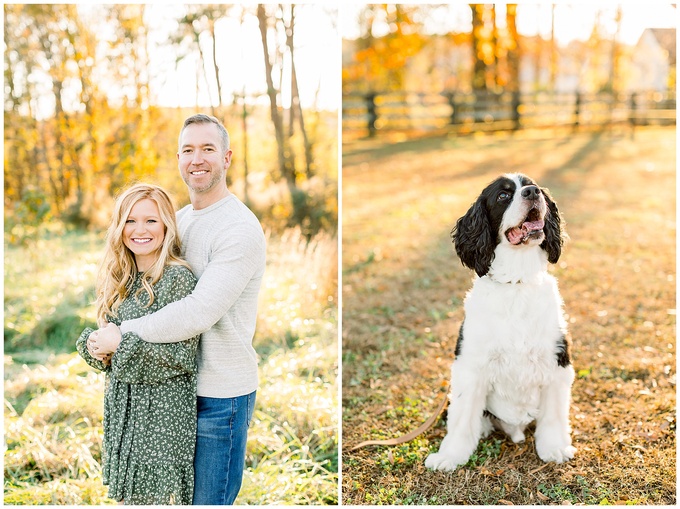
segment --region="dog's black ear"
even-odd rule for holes
[[[554,264],[559,260],[566,235],[564,228],[564,223],[557,206],[555,202],[550,195],[547,189],[541,188],[548,207],[548,212],[545,218],[545,226],[544,228],[545,238],[540,247],[545,250],[548,255],[548,261]]]
[[[494,252],[498,241],[497,236],[499,232],[492,232],[490,222],[483,197],[481,195],[464,216],[459,219],[451,233],[456,251],[463,265],[474,270],[481,277],[487,274],[494,257]]]

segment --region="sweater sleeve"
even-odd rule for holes
[[[229,231],[229,235],[223,235],[213,243],[210,259],[193,292],[185,298],[168,305],[154,313],[137,319],[123,322],[121,329],[122,333],[134,331],[146,341],[154,343],[178,342],[186,338],[198,335],[208,330],[226,314],[252,279],[264,265],[264,250],[262,232],[256,232],[248,225]]]
[[[86,363],[92,367],[101,371],[107,371],[111,369],[110,364],[106,364],[99,360],[91,356],[87,348],[87,340],[94,329],[87,327],[81,334],[76,343],[76,348],[81,357],[86,361]]]

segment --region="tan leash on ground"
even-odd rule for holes
[[[431,428],[447,405],[448,401],[448,388],[441,400],[437,409],[434,414],[429,417],[422,425],[415,430],[399,437],[383,440],[370,440],[362,442],[349,449],[351,451],[371,445],[378,445],[385,446],[398,445],[410,441]]]

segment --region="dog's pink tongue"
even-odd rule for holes
[[[523,223],[522,228],[522,230],[528,233],[535,231],[542,230],[544,227],[544,221],[542,220],[538,220],[536,221],[530,221]]]
[[[517,227],[514,227],[506,233],[508,240],[511,244],[515,245],[520,243],[524,236],[521,229]]]
[[[528,221],[522,224],[521,229],[520,227],[516,227],[507,232],[507,237],[509,242],[514,245],[518,244],[524,240],[526,236],[532,232],[542,230],[544,227],[544,220],[538,220],[536,221]]]

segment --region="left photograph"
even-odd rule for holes
[[[338,471],[338,116],[341,68],[336,6],[297,4],[162,5],[158,4],[5,4],[4,171],[4,503],[8,505],[168,505],[338,505]]]

